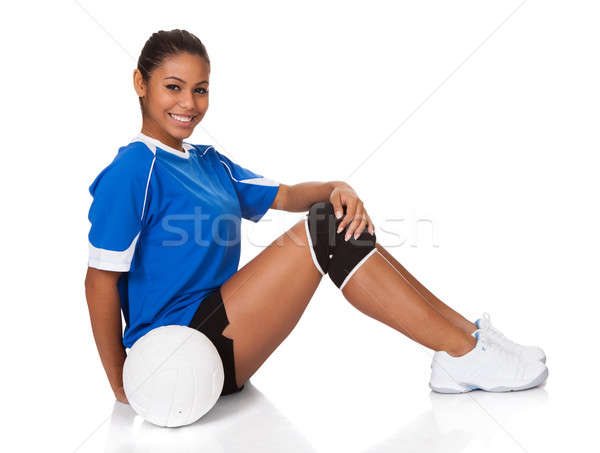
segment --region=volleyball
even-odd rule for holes
[[[224,380],[224,371],[222,361],[216,348],[207,336],[195,329],[186,326],[170,325],[153,329],[137,340],[129,351],[123,367],[123,378],[124,390],[131,407],[147,421],[159,426],[170,427],[184,426],[195,422],[212,408],[222,392]]]

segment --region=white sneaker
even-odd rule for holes
[[[522,358],[528,360],[538,360],[544,363],[546,362],[546,356],[543,350],[536,346],[525,346],[517,343],[509,339],[491,324],[491,319],[489,313],[483,313],[483,316],[475,322],[478,328],[486,330],[493,341],[495,341],[506,349],[510,350],[518,355]]]
[[[494,392],[500,392],[529,389],[544,383],[548,375],[548,369],[542,362],[524,360],[514,353],[505,349],[500,345],[491,339],[486,330],[479,329],[472,334],[477,338],[477,343],[472,350],[460,357],[454,357],[443,351],[436,351],[431,365],[432,372],[429,385],[432,390],[441,393],[464,393],[476,389]]]

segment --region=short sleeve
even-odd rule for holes
[[[91,225],[88,237],[89,247],[88,266],[100,269],[125,272],[130,270],[136,246],[142,227],[142,220],[145,213],[148,187],[154,162],[153,155],[138,148],[137,152],[125,149],[120,151],[111,164],[104,168],[89,187],[89,191],[93,198],[88,215]]]
[[[227,170],[239,200],[241,209],[242,217],[257,223],[265,214],[272,204],[278,192],[280,183],[249,170],[234,162],[223,154],[217,152],[218,157]]]

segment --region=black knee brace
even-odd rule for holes
[[[322,275],[328,273],[331,279],[338,288],[342,289],[351,276],[366,259],[376,251],[376,236],[371,234],[365,229],[357,239],[352,236],[348,241],[344,239],[347,227],[338,234],[337,229],[344,216],[336,220],[332,203],[328,202],[320,202],[312,205],[307,214],[305,221],[306,232],[311,243],[310,249],[314,264]],[[343,205],[343,214],[346,215],[346,207]]]

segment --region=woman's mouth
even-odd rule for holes
[[[181,125],[190,125],[192,122],[197,116],[198,115],[189,116],[191,115],[182,115],[174,114],[169,112],[168,115],[177,123]]]

